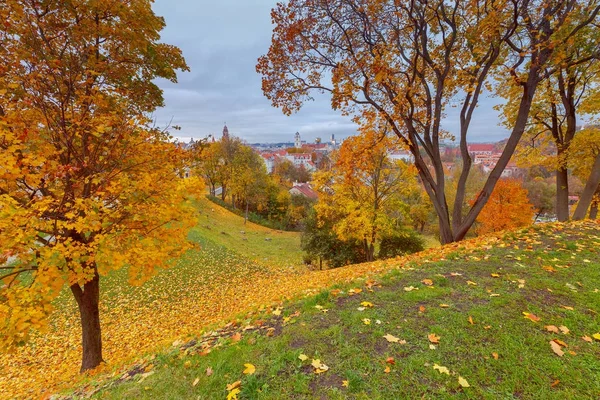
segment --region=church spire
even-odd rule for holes
[[[225,122],[223,130],[223,138],[225,139],[229,139],[229,133],[228,128]]]

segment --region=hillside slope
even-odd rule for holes
[[[487,237],[392,261],[358,265],[311,276],[328,276],[320,284],[339,282],[360,276],[371,278],[352,281],[298,301],[289,302],[259,315],[250,315],[224,327],[148,356],[131,368],[120,370],[112,379],[95,381],[76,395],[87,396],[95,392],[97,398],[171,398],[210,399],[221,398],[268,399],[329,398],[333,399],[458,398],[595,399],[600,397],[600,266],[600,225],[589,222],[567,225],[557,224],[538,226],[502,237]],[[245,374],[246,364],[253,364],[255,373]],[[373,274],[391,270],[387,275],[374,278]],[[305,288],[314,282],[306,281]]]

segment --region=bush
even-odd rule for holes
[[[414,232],[404,232],[385,237],[381,240],[379,253],[378,254],[378,258],[382,259],[395,257],[418,252],[424,250],[424,240]]]

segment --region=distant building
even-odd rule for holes
[[[294,144],[295,148],[299,148],[298,149],[302,147],[302,144],[300,134],[299,132],[296,132],[295,136],[295,140]]]
[[[388,153],[388,157],[392,160],[396,161],[397,160],[401,160],[409,164],[414,162],[414,156],[409,151],[401,150],[397,150],[399,151],[395,151]]]
[[[294,182],[293,187],[289,191],[290,194],[295,195],[299,195],[307,198],[311,200],[317,200],[318,196],[317,192],[313,190],[310,184],[306,183],[302,183]]]
[[[468,145],[468,151],[472,158],[473,157],[479,155],[491,155],[494,153],[495,147],[494,149],[494,144],[482,143],[476,143]]]
[[[222,135],[223,139],[229,139],[229,133],[227,125],[225,124],[223,129],[223,133]]]

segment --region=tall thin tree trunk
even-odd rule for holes
[[[246,200],[246,206],[245,215],[244,224],[245,226],[248,219],[248,208],[249,210],[248,200]]]
[[[592,207],[591,205],[590,211],[589,218],[594,220],[598,218],[598,202],[593,202]]]
[[[97,367],[103,362],[102,353],[101,328],[99,314],[99,276],[96,271],[94,278],[83,285],[83,289],[77,284],[70,286],[71,290],[79,307],[82,332],[82,347],[83,351],[81,368],[81,372]]]
[[[581,220],[586,218],[587,211],[591,204],[595,193],[597,189],[600,184],[600,154],[598,154],[592,167],[591,173],[588,179],[585,187],[580,197],[577,207],[573,216],[573,220]]]
[[[556,212],[558,221],[564,222],[569,220],[569,200],[568,171],[565,167],[561,167],[556,170]]]

